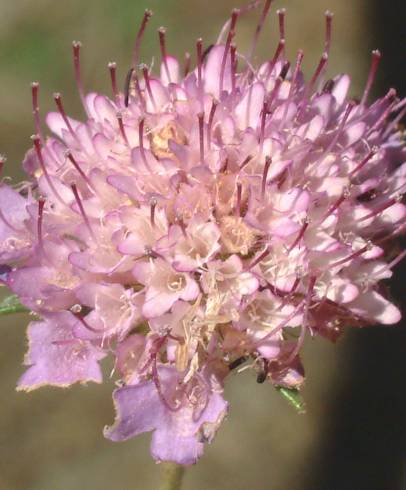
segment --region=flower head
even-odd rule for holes
[[[302,50],[292,65],[285,59],[283,27],[275,56],[256,67],[252,64],[255,45],[272,1],[267,0],[263,8],[250,55],[239,54],[233,41],[240,10],[233,11],[216,44],[204,51],[201,39],[196,43],[196,68],[183,70],[178,60],[167,53],[164,28],[159,30],[162,59],[158,75],[148,65],[139,65],[139,45],[151,12],[146,12],[138,35],[124,93],[118,92],[115,63],[109,64],[114,97],[84,92],[80,72],[80,43],[73,43],[75,74],[86,117],[82,122],[67,116],[60,94],[54,94],[57,110],[45,118],[54,136],[46,137],[39,128],[38,83],[31,86],[37,135],[22,164],[32,180],[15,190],[3,183],[0,187],[1,280],[42,320],[31,323],[28,332],[30,347],[25,362],[29,367],[18,383],[19,389],[30,390],[44,384],[64,386],[75,382],[102,381],[99,361],[108,354],[114,356],[119,385],[113,395],[117,411],[116,423],[104,433],[115,442],[152,430],[152,457],[187,464],[195,462],[224,419],[228,406],[222,394],[225,379],[241,362],[248,362],[261,382],[268,380],[275,385],[299,389],[304,375],[299,355],[306,334],[336,339],[346,326],[397,323],[400,310],[383,294],[379,282],[390,277],[394,266],[406,253],[391,258],[390,242],[405,229],[406,208],[401,199],[406,183],[404,139],[397,125],[406,105],[392,90],[370,105],[368,98],[380,55],[373,51],[371,70],[360,102],[347,98],[350,80],[347,74],[323,81],[329,54],[332,15],[327,12],[325,49],[314,74],[306,82],[301,71]]]

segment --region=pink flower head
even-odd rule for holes
[[[28,332],[30,346],[25,362],[29,367],[18,383],[19,389],[30,390],[44,384],[65,386],[76,382],[101,381],[100,360],[108,354],[113,356],[120,383],[113,395],[117,412],[116,422],[104,434],[115,442],[152,430],[152,457],[191,465],[202,453],[204,443],[212,440],[229,407],[222,394],[226,377],[244,360],[258,375],[258,381],[298,389],[305,378],[299,354],[307,333],[335,340],[346,326],[398,323],[401,313],[380,288],[380,281],[391,276],[393,267],[405,256],[405,252],[392,259],[389,246],[406,227],[406,206],[401,202],[406,183],[405,148],[398,122],[405,112],[405,100],[399,100],[394,89],[371,104],[368,98],[381,54],[373,51],[371,69],[360,103],[348,98],[350,79],[346,74],[325,81],[331,38],[331,14],[326,14],[325,50],[315,71],[307,81],[301,71],[302,50],[292,64],[285,57],[283,35],[272,58],[257,66],[252,54],[272,1],[265,2],[249,56],[238,53],[233,38],[241,10],[233,10],[215,45],[205,49],[201,40],[196,41],[197,63],[192,70],[167,53],[164,30],[160,29],[161,65],[156,74],[150,66],[139,64],[139,44],[151,12],[145,12],[123,94],[117,89],[116,64],[110,64],[113,97],[84,92],[80,71],[80,43],[73,43],[75,74],[86,117],[81,121],[68,118],[60,94],[54,94],[57,110],[45,118],[53,137],[43,134],[39,125],[38,84],[31,86],[37,134],[23,164],[32,181],[15,190],[3,183],[0,187],[0,278],[41,320],[31,323]]]

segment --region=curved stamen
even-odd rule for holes
[[[166,31],[165,27],[160,27],[158,30],[161,55],[162,62],[164,66],[164,69],[168,79],[168,82],[171,83],[171,78],[167,60],[166,40],[165,37]]]
[[[84,209],[83,204],[78,191],[77,186],[73,183],[72,182],[71,187],[73,193],[81,215],[88,230],[94,241],[97,241],[89,220]]]
[[[138,66],[139,60],[139,54],[142,38],[147,24],[149,20],[153,14],[151,10],[146,9],[138,32],[136,38],[133,51],[132,60],[132,68],[134,69]]]
[[[263,28],[265,21],[270,9],[273,0],[266,0],[259,20],[257,25],[252,44],[251,49],[247,57],[248,61],[251,61],[255,52],[259,37]]]
[[[81,42],[77,41],[72,41],[73,55],[73,59],[74,67],[75,79],[82,105],[85,110],[86,114],[90,117],[85,97],[85,94],[82,81],[81,74],[80,51],[82,46]]]
[[[117,66],[116,62],[109,62],[108,65],[108,69],[109,69],[113,96],[118,103],[119,99],[119,94],[117,84],[117,78],[116,74],[117,70]]]
[[[374,50],[372,52],[370,69],[366,85],[361,101],[361,105],[365,105],[366,102],[374,81],[376,76],[378,66],[381,58],[381,54],[379,50]]]

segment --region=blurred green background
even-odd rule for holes
[[[406,488],[406,421],[404,381],[406,377],[406,331],[404,326],[350,331],[336,347],[322,340],[307,341],[304,357],[308,379],[306,385],[307,414],[299,416],[268,385],[256,385],[253,375],[235,375],[225,390],[232,407],[228,419],[198,465],[188,470],[184,490],[401,490]],[[35,80],[41,83],[41,114],[53,109],[52,92],[63,93],[65,107],[72,116],[83,117],[73,80],[70,42],[75,39],[83,41],[83,76],[87,90],[110,92],[107,62],[118,62],[119,79],[123,80],[129,64],[134,37],[145,7],[155,12],[144,40],[141,57],[147,62],[159,55],[157,27],[167,26],[168,51],[181,57],[186,50],[193,52],[196,38],[202,36],[206,44],[213,42],[236,0],[64,0],[0,0],[0,151],[8,156],[6,171],[16,181],[22,178],[21,162],[33,132],[29,83]],[[18,315],[1,319],[0,386],[2,395],[0,407],[0,490],[147,490],[157,488],[159,469],[148,456],[149,434],[118,445],[102,439],[102,427],[114,420],[111,396],[112,384],[76,386],[68,390],[44,389],[29,394],[15,393],[15,383],[23,371],[21,364],[26,345],[24,332],[29,316]],[[346,71],[352,74],[354,96],[361,92],[368,70],[371,48],[383,48],[384,58],[375,87],[375,93],[381,93],[392,83],[405,93],[404,44],[405,2],[369,0],[276,0],[258,50],[258,60],[273,53],[277,37],[276,8],[287,7],[287,48],[292,59],[298,47],[305,48],[305,71],[309,75],[317,63],[323,46],[325,9],[334,11],[334,39],[331,53],[330,74]],[[258,14],[254,11],[239,21],[237,38],[241,51],[248,50]],[[393,295],[399,304],[403,293],[401,277],[405,272],[404,266],[393,282]]]

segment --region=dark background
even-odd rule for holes
[[[268,385],[257,385],[250,374],[234,376],[225,393],[231,404],[230,416],[198,465],[188,470],[184,490],[269,490],[406,490],[406,389],[406,324],[401,325],[349,331],[336,346],[322,340],[308,341],[305,350],[307,415],[298,416]],[[74,38],[83,41],[83,75],[87,89],[110,93],[107,62],[118,61],[121,80],[129,63],[134,36],[144,8],[148,7],[155,11],[143,48],[143,59],[148,62],[158,51],[156,28],[164,24],[168,29],[169,51],[180,56],[186,50],[193,51],[194,40],[201,35],[208,45],[214,39],[236,1],[170,0],[64,0],[0,0],[0,151],[8,155],[6,172],[15,182],[23,177],[19,167],[34,127],[31,116],[29,83],[33,80],[41,81],[41,112],[53,110],[52,92],[63,92],[65,106],[73,116],[82,117],[71,69],[70,43]],[[15,393],[14,386],[23,369],[21,363],[26,346],[24,331],[28,315],[0,318],[2,346],[0,352],[0,490],[133,490],[156,489],[158,469],[148,454],[149,434],[118,445],[104,440],[100,430],[114,418],[111,397],[112,383],[62,390],[45,388],[31,394]],[[323,13],[327,8],[336,12],[330,74],[347,71],[353,75],[353,95],[361,94],[368,70],[371,49],[378,48],[384,53],[374,91],[377,96],[393,85],[403,97],[406,93],[405,42],[406,5],[404,1],[354,0],[275,0],[272,16],[257,53],[260,60],[274,50],[277,28],[275,8],[288,7],[287,41],[291,59],[299,46],[305,49],[305,70],[308,76],[317,63],[323,44]],[[241,50],[248,49],[251,34],[255,28],[256,14],[249,14],[239,22],[238,42]],[[391,284],[392,296],[399,305],[404,299],[405,264],[399,266]]]

